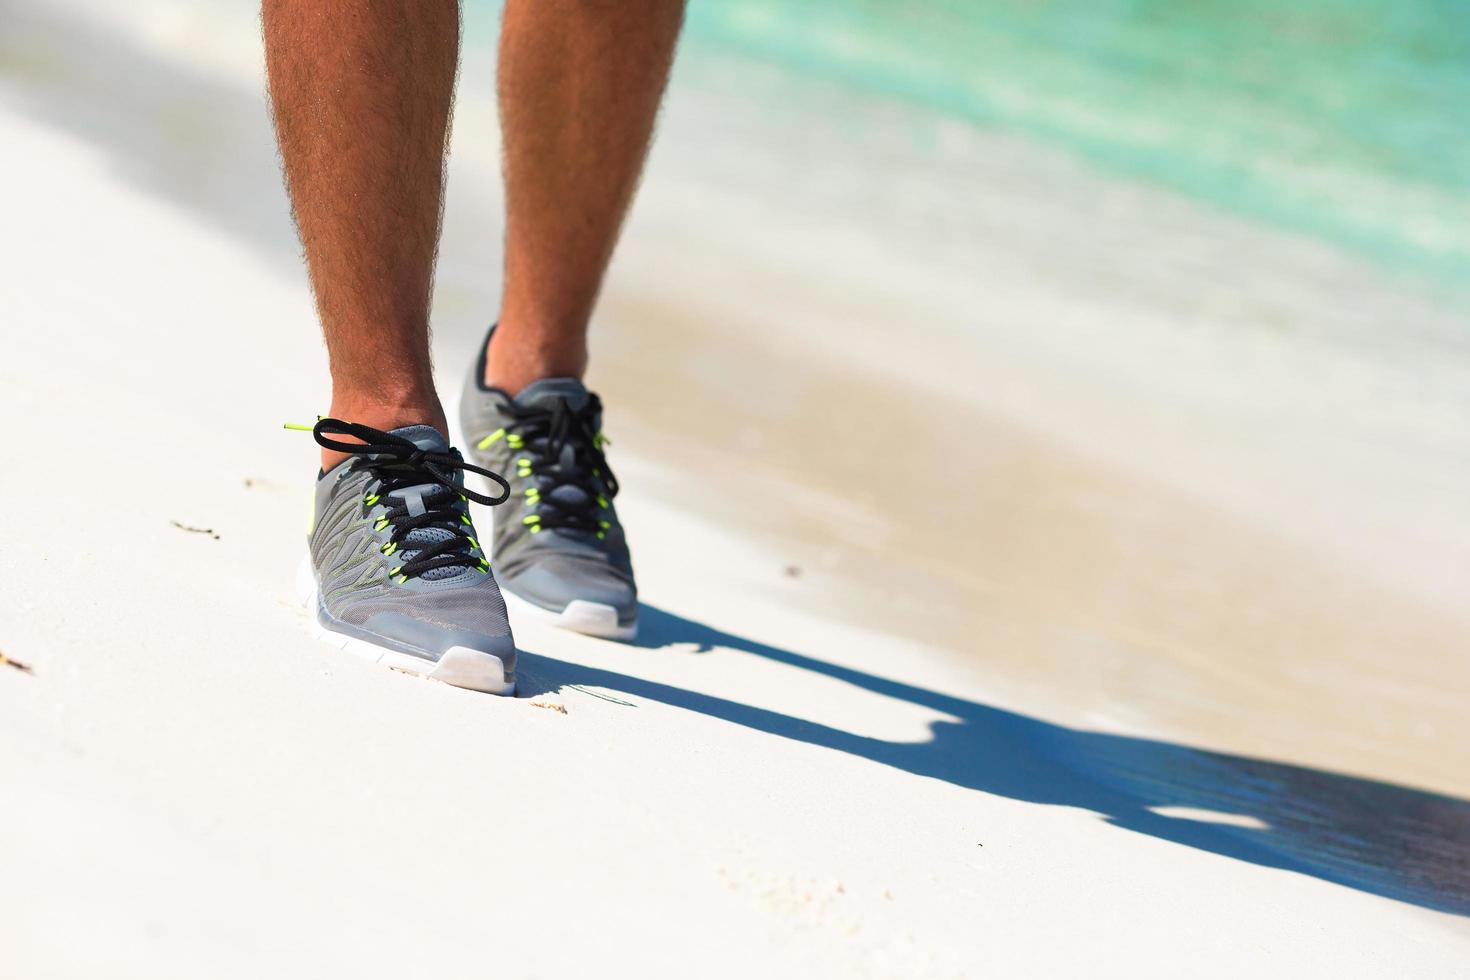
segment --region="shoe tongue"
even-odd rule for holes
[[[401,427],[390,430],[390,434],[410,440],[421,450],[440,452],[448,452],[449,446],[444,436],[431,426],[423,424],[416,424]]]
[[[444,436],[430,425],[416,424],[390,430],[390,434],[410,440],[421,450],[446,453],[450,447]],[[422,549],[453,537],[453,533],[441,528],[430,527],[413,530],[403,539],[400,552],[401,561],[410,561]],[[435,484],[423,484],[397,489],[391,496],[402,500],[408,509],[409,516],[417,516],[425,511],[423,497],[428,494],[441,492],[442,488]],[[473,565],[467,559],[462,565],[445,566],[427,571],[420,577],[430,581],[457,576]]]
[[[577,411],[584,407],[590,397],[590,393],[580,380],[573,378],[548,378],[535,381],[527,386],[516,396],[515,401],[522,406],[540,408],[548,410],[553,409],[559,400],[565,400],[571,410]]]
[[[416,424],[390,430],[390,434],[407,439],[415,444],[421,450],[444,453],[449,451],[449,445],[445,437],[430,425]],[[418,498],[424,494],[433,492],[441,488],[434,482],[402,488],[393,491],[393,495],[400,497],[408,502],[411,516],[418,516],[424,509],[422,502]],[[456,483],[459,482],[457,471],[450,474],[457,477]]]

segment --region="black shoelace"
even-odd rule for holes
[[[470,553],[476,544],[470,534],[470,526],[455,504],[460,496],[491,507],[502,503],[509,497],[510,487],[500,475],[466,462],[456,449],[441,452],[422,449],[408,439],[363,425],[322,417],[313,428],[313,436],[320,446],[357,457],[347,464],[354,470],[365,470],[378,482],[371,495],[364,499],[364,513],[381,500],[386,510],[382,519],[393,529],[388,542],[383,547],[388,555],[402,546],[413,556],[394,569],[394,574],[407,578],[440,568],[458,567],[475,568],[482,563]],[[500,486],[502,493],[494,498],[455,484],[454,471],[478,473]],[[427,484],[437,485],[437,489],[421,495],[424,513],[411,517],[407,501],[394,502],[390,497],[395,491]],[[414,531],[436,529],[449,533],[437,541],[404,542]],[[335,440],[332,435],[347,435],[362,441],[358,443]]]
[[[609,525],[599,518],[599,511],[609,508],[608,501],[618,493],[618,484],[601,448],[604,440],[595,428],[602,406],[597,395],[591,394],[581,409],[573,410],[565,398],[558,398],[553,407],[526,406],[510,401],[507,407],[516,420],[505,426],[506,432],[520,435],[522,442],[519,451],[531,460],[537,491],[537,523],[541,529],[571,529],[597,535]],[[575,488],[579,493],[556,493],[559,488]]]

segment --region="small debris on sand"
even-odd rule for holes
[[[624,700],[603,692],[592,689],[583,685],[571,684],[567,684],[567,688],[587,695],[591,697],[622,706],[633,707],[638,707],[634,703]]]
[[[220,540],[220,535],[212,529],[196,527],[183,524],[176,520],[171,520],[170,523],[175,527],[186,532],[209,535],[215,540]]]
[[[802,573],[802,569],[796,565],[786,565],[783,570],[785,577],[790,578],[796,578],[800,577]]]
[[[567,715],[567,709],[565,704],[559,700],[536,698],[526,702],[533,707],[546,709],[563,715]]]
[[[13,668],[27,674],[32,674],[33,670],[30,665],[10,658],[2,652],[0,652],[0,666],[5,666]]]

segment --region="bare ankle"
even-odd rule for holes
[[[374,392],[366,395],[335,393],[329,413],[330,417],[367,426],[386,432],[399,427],[418,424],[430,425],[448,440],[448,428],[445,413],[436,395],[408,395],[396,398],[384,397],[382,393]],[[322,454],[322,469],[329,470],[347,458],[347,454],[323,449]]]
[[[588,359],[585,340],[585,328],[557,331],[512,328],[504,324],[496,328],[486,353],[484,383],[515,395],[534,381],[551,377],[583,378]]]

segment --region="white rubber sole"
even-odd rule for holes
[[[503,665],[499,658],[485,652],[459,646],[449,648],[436,663],[327,629],[317,620],[318,600],[315,576],[308,560],[303,561],[297,572],[296,591],[307,611],[309,627],[317,638],[338,649],[374,663],[404,672],[426,677],[457,687],[506,697],[515,693],[515,681],[505,679]]]
[[[625,626],[619,624],[617,612],[613,606],[582,600],[573,600],[560,612],[544,609],[513,594],[502,585],[502,594],[513,617],[530,619],[594,637],[625,641],[631,641],[637,637],[637,622]]]

